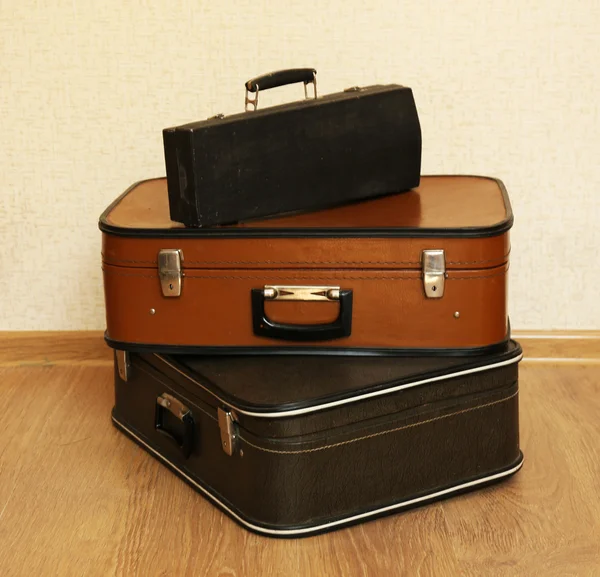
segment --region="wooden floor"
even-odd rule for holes
[[[25,335],[0,338],[0,396],[3,408],[0,427],[0,576],[85,575],[225,575],[229,576],[440,575],[600,575],[600,340],[587,345],[586,359],[573,361],[566,352],[568,346],[558,346],[557,361],[544,360],[549,352],[534,341],[524,345],[532,360],[521,363],[521,440],[526,464],[516,476],[500,485],[401,514],[326,535],[298,540],[274,540],[245,532],[111,426],[110,415],[113,402],[111,362],[97,335],[78,344],[78,338],[45,340]],[[26,354],[22,346],[28,340],[30,353]]]

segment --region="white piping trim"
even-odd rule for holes
[[[263,418],[285,418],[319,411],[384,395],[426,384],[466,375],[498,368],[519,362],[523,358],[522,354],[507,360],[466,370],[446,374],[426,379],[419,380],[401,385],[348,398],[324,403],[319,405],[286,411],[276,412],[257,412],[245,410],[228,403],[216,395],[210,390],[199,382],[195,380],[165,359],[162,355],[155,354],[156,357],[190,381],[199,386],[214,397],[224,405],[230,408],[237,413],[249,416]]]
[[[112,417],[113,421],[126,431],[141,444],[163,461],[167,463],[196,488],[216,503],[238,522],[249,529],[264,534],[278,536],[290,536],[308,534],[334,528],[340,525],[361,520],[442,496],[446,495],[508,476],[518,471],[523,466],[523,459],[515,466],[508,470],[432,493],[377,509],[347,517],[319,525],[297,529],[271,529],[262,527],[245,520],[202,486],[141,439],[116,419]]]

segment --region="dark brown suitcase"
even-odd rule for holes
[[[360,353],[411,351],[470,354],[486,351],[505,342],[508,331],[506,292],[512,216],[509,200],[501,182],[490,178],[458,176],[422,177],[420,186],[413,191],[313,213],[263,220],[229,227],[189,229],[169,220],[166,180],[151,180],[134,185],[105,212],[99,225],[103,233],[103,265],[108,341],[112,347],[166,352],[231,353],[297,352]]]
[[[395,85],[358,87],[339,93],[316,98],[316,73],[313,69],[297,69],[272,73],[247,82],[246,89],[255,93],[254,104],[258,103],[258,91],[294,82],[314,84],[315,98],[228,116],[218,115],[210,119],[163,130],[163,134],[171,219],[192,226],[207,226],[232,223],[258,217],[300,210],[312,210],[383,194],[407,190],[420,184],[421,134],[417,111],[411,88]]]
[[[116,351],[114,424],[245,528],[270,536],[293,537],[328,531],[469,490],[509,477],[521,467],[518,418],[518,363],[522,355],[519,345],[513,341],[501,352],[474,358],[422,357],[350,357],[342,359],[329,356],[271,357],[224,357],[165,356]]]

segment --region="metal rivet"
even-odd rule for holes
[[[154,315],[156,312],[157,311],[153,308],[151,308],[149,312],[150,312],[151,315]]]
[[[329,289],[327,292],[327,298],[331,300],[339,300],[340,298],[340,290],[336,288],[334,289]]]
[[[458,311],[457,311],[454,313],[454,317],[457,318],[461,317],[460,316],[460,312]]]

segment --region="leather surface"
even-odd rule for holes
[[[200,268],[237,269],[287,269],[310,268],[339,269],[421,269],[421,252],[428,249],[443,248],[446,253],[446,268],[451,269],[483,269],[498,266],[506,262],[509,255],[509,233],[483,238],[278,238],[184,238],[178,239],[115,236],[108,234],[103,234],[103,263],[124,267],[156,269],[158,251],[167,248],[176,248],[182,251],[184,259],[182,265],[184,270]]]
[[[491,365],[516,359],[523,351],[515,341],[510,341],[501,351],[473,357],[421,356],[398,357],[351,356],[342,360],[332,356],[304,355],[291,357],[273,356],[224,356],[139,354],[140,358],[174,380],[179,380],[184,375],[191,381],[190,390],[197,390],[193,380],[207,387],[230,405],[256,411],[292,410],[301,407],[313,407],[325,402],[348,398],[430,378],[444,378],[453,373],[483,369]],[[479,383],[479,388],[494,387],[493,380],[487,377]],[[507,363],[503,370],[512,370],[516,381],[516,363]],[[410,397],[413,393],[407,390],[401,397]]]
[[[419,187],[409,192],[391,195],[330,209],[275,218],[256,220],[240,224],[218,227],[222,230],[238,231],[247,228],[394,228],[412,227],[442,229],[491,227],[502,222],[507,218],[508,208],[498,181],[490,178],[473,176],[422,176]],[[164,230],[184,228],[182,224],[170,220],[166,177],[142,182],[132,188],[105,216],[105,224],[126,229],[149,228]]]
[[[508,382],[516,382],[518,378],[518,358],[523,352],[517,343],[510,341],[501,352],[472,357],[421,356],[417,357],[346,357],[342,360],[331,356],[269,357],[171,355],[141,354],[138,358],[149,366],[144,369],[150,373],[163,375],[170,381],[177,382],[181,390],[216,410],[216,397],[235,411],[241,427],[255,435],[266,437],[283,437],[309,434],[411,409],[435,402],[445,402],[468,395],[476,395],[501,387]],[[345,403],[326,409],[281,419],[268,419],[242,413],[249,410],[253,415],[318,407],[327,404],[371,394],[360,402]],[[435,377],[445,383],[444,387],[415,383]],[[402,394],[389,394],[390,390],[403,385]],[[510,361],[514,362],[491,368],[493,364]]]
[[[348,337],[324,342],[296,343],[300,346],[424,348],[465,347],[481,347],[504,341],[507,332],[506,281],[507,265],[485,270],[450,271],[445,282],[445,295],[437,300],[425,298],[420,271],[414,270],[399,271],[367,270],[251,270],[193,269],[186,272],[180,298],[163,297],[156,269],[140,269],[103,265],[107,320],[107,335],[113,340],[132,343],[207,346],[279,346],[283,341],[255,336],[252,329],[251,289],[272,285],[303,285],[336,286],[353,291],[352,334]],[[336,304],[328,302],[272,301],[266,311],[280,322],[303,324],[322,322],[335,315]]]
[[[277,527],[317,524],[453,485],[507,468],[519,460],[518,402],[517,385],[513,374],[494,381],[495,387],[484,386],[489,373],[480,373],[480,386],[456,397],[456,387],[460,390],[460,379],[427,385],[438,392],[428,396],[429,401],[395,413],[313,433],[283,438],[270,438],[254,435],[239,426],[234,454],[228,457],[221,447],[221,439],[214,408],[197,400],[175,380],[156,372],[143,370],[143,361],[132,354],[132,369],[128,382],[122,382],[115,371],[116,405],[114,415],[161,454],[189,475],[199,480],[228,505],[251,521]],[[155,399],[164,392],[172,394],[191,407],[196,424],[195,447],[189,460],[183,459],[179,448],[154,430]]]
[[[503,341],[506,334],[506,276],[509,249],[509,232],[481,238],[465,236],[465,231],[497,225],[507,218],[509,210],[498,181],[484,177],[422,177],[422,185],[416,191],[331,210],[262,221],[253,225],[221,228],[240,232],[238,238],[217,238],[200,233],[194,238],[162,238],[151,233],[181,230],[169,221],[165,179],[143,182],[124,196],[107,215],[104,222],[123,231],[148,226],[150,235],[121,236],[107,232],[103,234],[104,282],[108,338],[119,342],[160,345],[242,347],[278,346],[286,342],[253,335],[249,291],[269,285],[317,285],[336,286],[353,291],[354,306],[351,337],[303,346],[382,348],[431,348],[482,347]],[[401,230],[406,226],[450,231],[454,237],[322,237],[279,238],[268,234],[312,225],[329,232],[342,227],[371,227]],[[337,317],[338,304],[331,302],[267,302],[265,311],[274,322],[313,324],[329,322]],[[421,278],[421,252],[433,248],[444,249],[448,274],[445,295],[439,299],[426,299]],[[183,252],[183,291],[179,298],[162,297],[157,268],[157,253],[164,248],[177,248]],[[256,225],[266,232],[258,238],[243,235]]]

